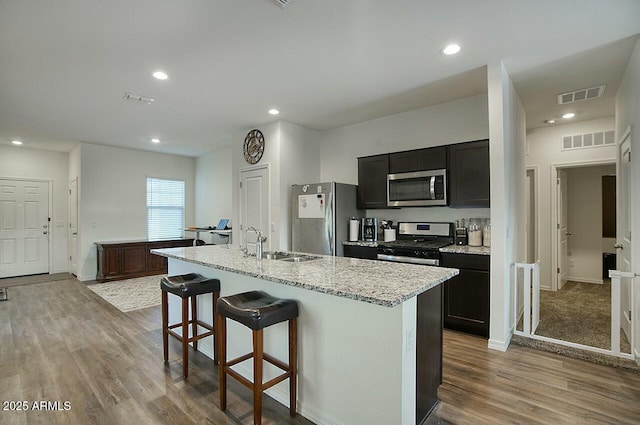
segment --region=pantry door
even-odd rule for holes
[[[0,179],[0,278],[47,273],[49,272],[49,183],[44,181],[35,181]]]

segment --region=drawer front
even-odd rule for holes
[[[486,271],[490,270],[490,255],[465,254],[441,253],[441,265],[445,267],[449,267],[463,269]]]

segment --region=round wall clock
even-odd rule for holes
[[[264,152],[265,144],[265,140],[263,134],[258,129],[254,129],[249,132],[245,138],[243,152],[244,150],[244,157],[247,163],[251,164],[255,164],[261,159]]]

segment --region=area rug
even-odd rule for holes
[[[87,285],[89,289],[114,306],[122,312],[127,312],[160,305],[161,301],[160,279],[165,275],[156,275],[151,276],[124,280],[104,283],[99,283]]]

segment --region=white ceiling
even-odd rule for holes
[[[0,0],[0,145],[18,138],[28,147],[68,151],[80,141],[195,156],[231,142],[246,128],[284,119],[319,131],[486,92],[486,64],[503,59],[526,106],[528,122],[539,121],[547,107],[552,109],[556,94],[591,84],[580,72],[592,69],[595,84],[608,83],[607,96],[614,94],[633,42],[610,43],[640,33],[640,0],[395,0],[297,0],[283,10],[268,0],[27,0]],[[157,99],[152,105],[130,103],[121,98],[126,91]],[[453,40],[463,45],[463,51],[455,57],[442,56],[438,50]],[[606,67],[587,59],[594,49],[602,55],[611,55]],[[170,75],[169,81],[154,80],[150,74],[160,68]],[[596,114],[613,114],[611,101]],[[283,113],[276,119],[266,112],[275,106]],[[158,146],[149,144],[152,136],[163,140]]]

